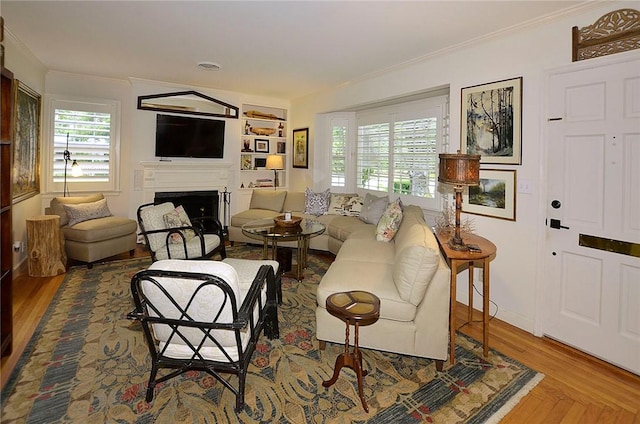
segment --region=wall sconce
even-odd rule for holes
[[[279,185],[277,171],[284,169],[284,163],[282,155],[273,155],[268,155],[266,161],[266,169],[274,170],[274,191]]]
[[[466,186],[479,186],[480,155],[461,154],[459,150],[456,154],[439,154],[439,172],[438,181],[447,184],[453,185],[456,197],[455,220],[455,233],[449,241],[449,245],[451,249],[461,251],[469,250],[461,238],[460,231],[460,215],[462,204],[462,192]]]
[[[67,166],[68,162],[72,160],[71,171],[71,175],[74,177],[78,177],[82,175],[82,169],[74,158],[74,160],[71,159],[71,155],[68,149],[69,141],[69,133],[67,133],[66,148],[63,153],[63,157],[65,162],[64,173],[63,197],[66,197],[69,193],[67,187]]]

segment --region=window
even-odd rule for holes
[[[348,128],[346,123],[338,122],[333,122],[331,128],[332,132],[331,137],[332,146],[331,151],[331,187],[345,187],[346,183],[347,150],[347,142]]]
[[[52,126],[51,131],[53,141],[51,155],[50,181],[53,185],[50,191],[62,191],[66,174],[67,185],[71,187],[73,191],[112,191],[118,189],[117,172],[117,156],[119,141],[118,132],[119,110],[119,103],[114,101],[82,101],[53,99],[51,103]],[[65,163],[64,150],[69,150],[70,162]],[[80,175],[76,173],[77,168],[71,169],[74,160],[79,165]]]
[[[440,96],[424,100],[390,106],[357,113],[357,135],[356,186],[361,189],[391,193],[402,196],[412,196],[411,201],[416,201],[423,206],[437,208],[437,176],[438,158],[445,132],[445,115],[448,97]]]

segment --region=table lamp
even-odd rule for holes
[[[266,164],[266,168],[270,170],[274,170],[274,191],[278,186],[278,179],[277,170],[284,170],[284,163],[282,155],[272,154],[267,156]]]
[[[450,184],[454,186],[456,202],[455,215],[455,233],[449,241],[449,245],[451,249],[461,251],[469,250],[461,238],[460,231],[460,215],[462,204],[462,192],[465,186],[475,186],[479,185],[480,155],[461,154],[459,150],[456,154],[439,154],[439,172],[438,181],[446,184]]]

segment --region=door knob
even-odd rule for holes
[[[550,219],[550,221],[549,225],[551,228],[558,229],[569,229],[569,227],[561,225],[561,221],[558,219]]]
[[[561,202],[558,200],[553,200],[551,203],[552,208],[557,209],[559,209],[561,206]]]

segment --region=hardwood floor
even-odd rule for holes
[[[502,423],[510,424],[549,423],[640,423],[640,377],[625,371],[550,339],[536,337],[495,318],[490,324],[490,347],[544,374],[545,378],[503,419]],[[12,354],[2,358],[0,371],[2,388],[6,384],[11,372],[63,279],[64,275],[48,278],[34,278],[26,276],[26,272],[18,272],[13,282],[14,308],[14,342]],[[464,326],[459,330],[475,339],[482,340],[482,323],[475,322]],[[465,321],[467,312],[466,305],[458,304],[457,317],[460,326]],[[142,248],[138,248],[134,257],[148,255]],[[129,258],[128,253],[111,259]],[[476,320],[481,319],[480,313],[476,311]]]

